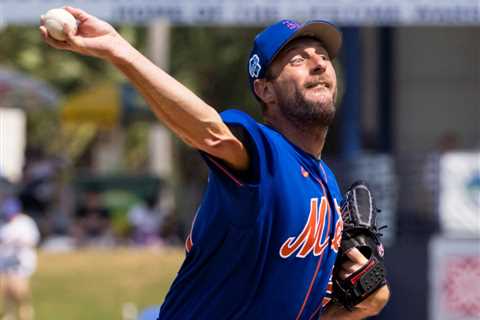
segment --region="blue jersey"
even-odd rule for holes
[[[322,161],[301,150],[272,128],[258,123],[244,113],[236,110],[229,110],[221,114],[225,123],[231,127],[241,127],[249,138],[244,143],[249,151],[252,169],[256,173],[253,179],[243,179],[223,165],[219,159],[203,154],[210,169],[207,190],[193,222],[191,232],[186,242],[187,250],[186,258],[161,307],[159,319],[163,320],[276,319],[313,319],[319,315],[333,268],[341,238],[342,222],[338,204],[341,200],[341,194],[333,174]]]

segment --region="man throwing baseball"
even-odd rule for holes
[[[65,26],[68,40],[61,42],[50,38],[43,24],[39,27],[44,40],[53,47],[100,58],[112,63],[128,78],[147,101],[158,118],[184,141],[200,151],[210,169],[208,187],[194,220],[186,244],[186,258],[163,303],[158,319],[289,319],[361,319],[378,313],[388,301],[389,291],[386,285],[375,291],[354,307],[347,309],[341,305],[324,299],[331,290],[329,285],[340,244],[343,224],[339,207],[342,197],[333,174],[321,159],[325,139],[336,110],[337,79],[332,62],[341,47],[341,34],[332,24],[316,21],[301,25],[294,21],[284,20],[270,26],[257,35],[248,62],[248,72],[251,89],[263,109],[264,124],[260,124],[241,111],[229,110],[220,114],[185,87],[156,66],[128,43],[107,23],[78,9],[66,8],[80,22],[76,34]],[[336,267],[336,273],[344,279],[367,263],[367,259],[354,247],[347,252],[348,260]]]

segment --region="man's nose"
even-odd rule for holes
[[[311,66],[313,74],[314,73],[322,73],[326,70],[327,62],[324,58],[323,55],[318,55],[316,54],[312,56],[311,62],[312,66]]]

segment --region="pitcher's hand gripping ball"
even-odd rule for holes
[[[42,16],[44,23],[49,35],[53,38],[57,40],[62,41],[66,40],[66,35],[63,28],[64,24],[67,24],[70,30],[77,31],[77,24],[76,20],[71,13],[66,10],[62,8],[50,9],[46,14]]]
[[[386,272],[383,259],[384,251],[383,245],[380,239],[381,235],[378,230],[385,228],[377,228],[377,223],[376,221],[377,213],[381,211],[376,208],[373,197],[366,183],[362,181],[357,181],[348,189],[344,200],[341,207],[342,216],[344,223],[341,245],[336,262],[336,266],[333,277],[333,299],[350,310],[356,305],[365,299],[376,290],[386,284]],[[364,266],[343,280],[338,275],[338,271],[340,267],[348,258],[344,253],[353,248],[356,248],[369,260]]]

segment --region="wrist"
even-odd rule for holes
[[[130,65],[135,59],[135,57],[139,52],[133,47],[127,41],[117,34],[110,49],[108,53],[107,60],[114,65],[119,66],[123,66]]]

